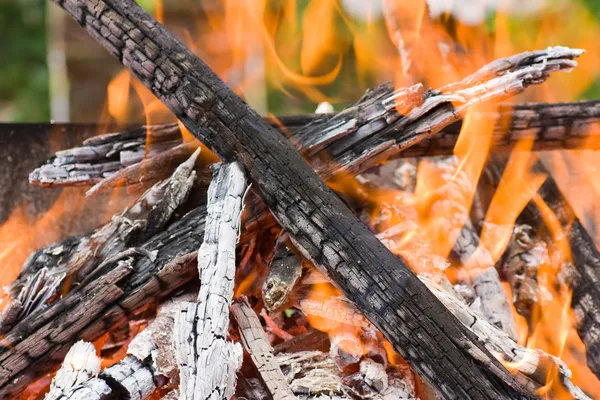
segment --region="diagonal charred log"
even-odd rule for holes
[[[518,383],[407,268],[352,213],[327,187],[304,161],[293,145],[267,124],[223,83],[213,72],[136,4],[130,1],[70,0],[57,2],[97,40],[134,73],[165,104],[169,107],[191,132],[225,160],[242,162],[252,180],[258,187],[264,200],[304,255],[328,272],[330,276],[382,332],[423,378],[428,380],[445,398],[519,398],[522,392]],[[527,84],[542,81],[550,71],[574,67],[573,58],[581,53],[570,49],[557,48],[542,52],[532,53],[502,64],[507,72],[527,61],[537,64],[528,70],[526,83],[521,82],[511,89],[519,91]],[[430,124],[405,128],[405,133],[414,141],[434,133]],[[385,140],[378,144],[378,157],[388,156],[399,150],[395,140]],[[461,112],[460,108],[452,111],[455,116]],[[425,106],[435,110],[434,102]],[[453,107],[447,102],[442,108]],[[489,71],[482,71],[481,78]]]
[[[47,164],[30,173],[30,182],[35,185],[46,186],[84,186],[98,184],[95,192],[118,185],[130,185],[166,178],[171,170],[194,150],[183,145],[181,132],[177,124],[149,126],[119,133],[103,135],[86,140],[82,147],[59,151]],[[496,112],[478,113],[477,118],[494,121],[492,152],[509,152],[520,139],[535,137],[533,151],[582,148],[595,149],[600,148],[599,130],[600,122],[600,101],[582,101],[578,102],[553,104],[537,103],[500,106]],[[308,115],[268,117],[264,120],[284,134],[289,134],[307,160],[312,164],[328,155],[332,159],[328,167],[335,168],[333,172],[325,170],[326,176],[335,173],[337,160],[336,149],[344,135],[334,136],[326,148],[316,152],[309,143],[317,143],[322,131],[316,127],[337,125],[334,115],[324,116]],[[462,126],[462,120],[446,126],[441,132],[397,153],[397,157],[419,157],[451,154]],[[347,136],[356,137],[369,125],[376,125],[375,121],[381,121],[373,136],[378,136],[385,126],[386,115],[381,116],[373,110],[362,111],[368,104],[369,95],[350,108],[350,115],[372,114],[372,117],[364,117],[359,128]],[[387,84],[369,93],[383,92],[390,97],[394,90]],[[299,141],[298,136],[306,124],[310,124],[310,131],[305,134],[305,141]],[[398,111],[394,108],[386,112],[392,116]],[[360,141],[355,141],[351,147],[360,145]],[[21,129],[25,130],[30,127],[24,124]],[[153,144],[146,150],[146,142]]]

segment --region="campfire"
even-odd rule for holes
[[[377,24],[369,19],[369,6],[356,6],[363,22],[343,11],[337,1],[310,1],[302,16],[304,28],[297,26],[294,0],[270,7],[268,2],[223,2],[222,15],[207,6],[205,17],[231,48],[231,63],[203,63],[204,46],[189,35],[177,38],[162,26],[162,5],[152,17],[132,0],[54,0],[126,68],[108,84],[107,123],[85,126],[96,133],[74,147],[66,146],[28,175],[31,186],[65,189],[46,215],[31,223],[18,208],[0,229],[5,290],[0,317],[0,398],[47,399],[526,399],[590,399],[600,393],[600,263],[593,211],[598,185],[591,167],[599,141],[600,102],[574,100],[587,84],[576,75],[579,61],[591,77],[586,51],[597,45],[591,40],[539,46],[502,36],[507,24],[504,13],[497,13],[494,39],[467,23],[478,14],[475,6],[447,14],[437,2],[382,0]],[[268,60],[278,73],[266,78],[291,99],[301,95],[319,104],[312,113],[262,116],[240,98],[255,84],[255,65]],[[393,74],[394,80],[371,88],[350,106],[338,107],[349,88],[330,95],[319,88],[340,78],[348,50],[344,35],[352,37],[356,79]],[[56,220],[84,218],[91,203],[99,225],[80,235],[66,237],[53,229]],[[146,126],[130,125],[132,96],[143,105]],[[300,53],[301,74],[285,62]],[[288,49],[279,49],[274,38],[287,33]],[[82,127],[61,124],[67,135]],[[386,50],[374,48],[374,41],[385,41]],[[75,187],[87,187],[83,199]],[[242,25],[256,26],[243,35]]]

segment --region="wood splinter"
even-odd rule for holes
[[[231,310],[238,324],[243,345],[250,355],[259,373],[269,392],[274,400],[287,400],[296,399],[296,397],[292,392],[282,372],[278,363],[274,357],[272,348],[260,322],[256,314],[252,309],[244,297],[241,301],[233,305]]]
[[[208,193],[207,217],[204,238],[198,254],[198,266],[201,284],[197,302],[185,302],[176,316],[173,336],[176,350],[176,357],[180,370],[180,399],[220,400],[231,397],[235,392],[236,372],[242,365],[242,349],[240,345],[227,340],[229,324],[229,311],[234,291],[235,261],[235,254],[244,196],[247,189],[246,178],[240,163],[230,163],[217,166]]]

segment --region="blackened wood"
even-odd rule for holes
[[[119,215],[114,216],[110,222],[98,229],[91,235],[79,238],[64,240],[69,253],[65,254],[65,246],[53,245],[48,248],[36,252],[29,258],[17,279],[10,287],[11,295],[10,302],[0,315],[0,332],[7,332],[20,320],[40,309],[44,308],[50,300],[62,293],[69,291],[73,284],[83,284],[91,279],[96,269],[100,269],[107,264],[112,264],[119,258],[125,258],[131,251],[144,253],[143,249],[135,248],[163,229],[175,211],[187,198],[195,179],[194,165],[200,150],[198,148],[192,156],[178,167],[171,177],[155,185],[147,191],[129,208]],[[145,252],[152,259],[152,254]]]
[[[265,333],[258,317],[245,298],[231,306],[231,311],[238,325],[239,331],[244,347],[251,357],[259,373],[261,378],[268,389],[273,400],[289,400],[296,399],[289,386],[273,354],[273,350]]]
[[[204,206],[200,206],[140,246],[151,253],[156,252],[156,258],[152,260],[145,256],[135,254],[125,260],[109,265],[105,265],[102,270],[96,271],[97,277],[86,285],[77,287],[44,310],[39,311],[22,320],[0,340],[0,398],[12,398],[22,391],[26,386],[61,363],[69,347],[79,339],[93,341],[106,332],[123,324],[197,276],[196,257],[203,235],[206,212]]]
[[[573,209],[560,191],[554,179],[549,174],[547,179],[538,192],[541,197],[555,214],[566,233],[571,250],[573,268],[566,263],[561,274],[566,283],[571,284],[572,294],[571,306],[574,310],[577,330],[586,347],[587,364],[596,376],[600,377],[600,254],[592,239],[575,214]],[[522,213],[520,220],[534,227],[544,227],[543,218],[535,203],[531,202]],[[548,174],[547,169],[539,161],[535,167],[537,171]]]
[[[117,134],[102,135],[85,141],[82,147],[59,152],[43,166],[32,172],[30,178],[31,184],[45,186],[70,186],[103,184],[97,190],[118,184],[131,184],[165,178],[169,173],[168,160],[158,159],[146,164],[148,169],[140,171],[142,157],[152,158],[166,152],[175,152],[167,158],[176,158],[185,148],[174,149],[182,143],[180,128],[177,124],[146,126]],[[520,139],[534,138],[533,151],[582,148],[595,149],[600,148],[600,101],[582,101],[569,103],[530,103],[515,105],[503,105],[495,112],[478,113],[477,118],[494,122],[491,152],[509,152]],[[316,166],[315,162],[328,156],[333,160],[327,167],[336,168],[337,148],[344,135],[334,136],[327,148],[315,153],[309,143],[317,143],[322,134],[320,121],[330,128],[339,125],[334,114],[326,117],[309,114],[294,116],[265,117],[266,121],[285,135],[292,135],[294,142],[312,165]],[[447,126],[440,132],[399,152],[396,157],[418,157],[451,154],[462,126],[461,120]],[[368,96],[351,109],[355,116],[363,113],[368,115],[359,119],[360,127],[347,135],[351,137],[358,137],[364,126],[381,117],[373,110],[362,110],[368,106]],[[306,143],[295,138],[309,122],[312,127],[306,137]],[[374,89],[374,93],[382,92],[392,95],[393,89],[388,85],[384,85],[379,89]],[[32,128],[25,124],[12,128],[19,132],[28,131]],[[379,129],[371,135],[376,138],[383,130]],[[325,171],[326,175],[334,174],[337,170]],[[360,141],[354,141],[351,147],[360,145]],[[63,129],[70,129],[70,125],[62,124]],[[105,147],[110,144],[112,151],[106,151]],[[394,134],[399,135],[403,132],[396,130]],[[152,143],[146,150],[146,142]],[[147,131],[148,141],[144,140]],[[391,115],[397,111],[389,110]],[[314,153],[310,158],[308,152]],[[98,126],[97,131],[103,130]]]
[[[99,0],[55,0],[100,43],[130,69],[183,122],[187,129],[226,161],[241,161],[268,206],[305,256],[328,272],[330,276],[382,332],[420,375],[434,386],[445,398],[513,398],[522,396],[520,386],[483,346],[478,345],[470,333],[458,322],[401,261],[385,248],[380,242],[327,187],[304,161],[293,145],[267,124],[234,93],[206,66],[133,1]],[[550,71],[574,67],[572,59],[581,52],[563,48],[552,48],[547,51],[531,53],[503,61],[493,66],[505,72],[499,79],[525,72],[524,79],[509,88],[502,86],[501,93],[519,92],[528,84],[543,81]],[[462,109],[454,109],[447,98],[446,103],[424,102],[423,112],[431,111],[440,120],[455,120]],[[430,120],[427,126],[417,125],[408,129],[404,126],[404,133],[416,141],[433,133]],[[388,156],[400,150],[396,147],[397,141],[385,139],[377,144],[378,157]],[[492,67],[479,72],[477,78],[489,77]],[[349,157],[357,159],[354,152]]]

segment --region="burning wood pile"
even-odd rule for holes
[[[398,89],[383,84],[340,113],[261,118],[180,42],[131,0],[66,0],[57,2],[174,113],[182,124],[148,126],[94,137],[75,148],[62,151],[30,175],[31,184],[46,186],[90,186],[89,196],[120,186],[145,190],[133,204],[93,232],[42,248],[30,255],[17,278],[7,289],[8,299],[0,316],[0,397],[14,398],[33,386],[43,386],[46,399],[264,399],[405,399],[590,398],[573,380],[571,369],[558,356],[519,339],[519,325],[535,333],[547,303],[558,302],[563,313],[550,318],[563,321],[572,309],[591,371],[600,374],[600,253],[535,150],[595,146],[600,107],[596,101],[504,107],[489,106],[543,82],[555,72],[572,70],[583,50],[557,46],[498,59],[455,83],[429,90],[418,84]]]

